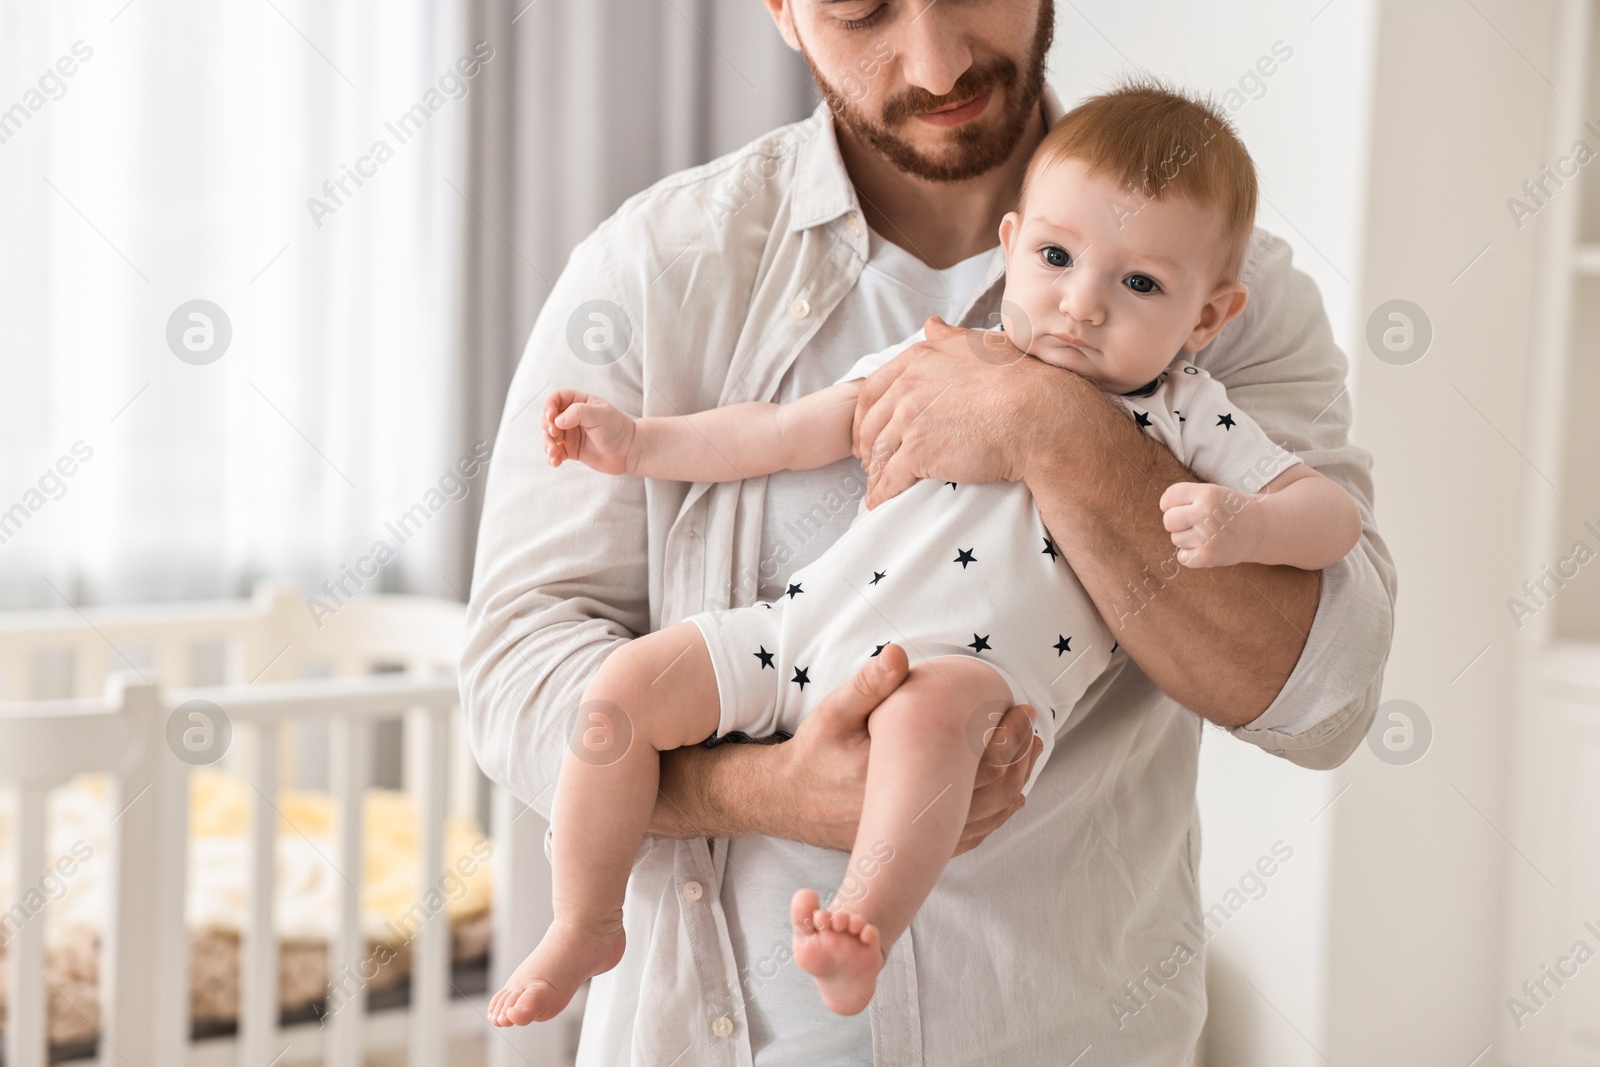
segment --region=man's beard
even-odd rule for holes
[[[1053,0],[1043,0],[1025,78],[1020,76],[1016,63],[1007,56],[976,63],[963,73],[949,92],[937,97],[916,86],[885,102],[881,117],[875,120],[856,109],[851,101],[827,82],[802,45],[801,51],[837,123],[904,173],[932,182],[956,182],[976,177],[1004,163],[1012,154],[1043,91],[1046,56],[1053,37]],[[1005,110],[996,121],[985,124],[970,122],[955,128],[946,148],[933,158],[892,132],[904,121],[948,105],[969,102],[991,87],[1004,88]]]

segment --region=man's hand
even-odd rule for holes
[[[1002,333],[956,328],[933,316],[925,325],[926,340],[912,345],[863,381],[852,426],[852,451],[862,462],[868,477],[867,507],[873,508],[924,477],[961,483],[1021,481],[1035,443],[1027,434],[1041,424],[1020,411],[1037,392],[1035,377],[1038,372],[1069,373],[1047,366],[1015,348]]]
[[[663,753],[660,796],[648,830],[652,833],[672,837],[765,835],[847,852],[852,849],[863,804],[870,740],[866,726],[870,713],[908,677],[909,665],[901,647],[891,642],[848,682],[826,696],[801,723],[795,736],[783,744],[723,744],[711,749],[685,748]],[[1022,806],[1021,790],[1043,745],[1032,733],[1028,707],[1022,704],[1009,709],[991,733],[977,771],[967,820],[954,854],[973,849]]]
[[[1261,514],[1253,496],[1221,485],[1180,480],[1169,486],[1160,498],[1164,526],[1177,550],[1176,557],[1181,565],[1194,568],[1227,566],[1257,559],[1262,538]]]
[[[793,738],[779,747],[793,818],[792,839],[845,852],[852,849],[862,808],[870,743],[867,727],[868,716],[906,677],[909,669],[903,649],[891,642],[847,684],[831,692],[802,722]],[[1011,707],[991,735],[978,768],[967,824],[956,847],[956,855],[975,847],[1022,806],[1021,789],[1043,744],[1031,732],[1025,705]]]

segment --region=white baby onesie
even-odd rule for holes
[[[976,656],[995,668],[1011,689],[1013,703],[1032,706],[1044,747],[1024,790],[1031,788],[1080,696],[1109,663],[1117,641],[1044,527],[1025,482],[962,484],[923,479],[869,511],[864,498],[846,532],[816,560],[792,573],[785,593],[774,601],[690,615],[709,646],[721,701],[718,737],[737,732],[751,737],[792,732],[821,697],[843,684],[889,641],[902,645],[911,665],[942,655]],[[1254,493],[1298,461],[1230,402],[1223,386],[1191,363],[1179,359],[1144,389],[1116,398],[1142,426],[1203,480]],[[864,377],[919,339],[920,335],[858,361],[838,382]],[[977,749],[1005,707],[973,708],[967,735]]]

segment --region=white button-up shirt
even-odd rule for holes
[[[546,816],[584,686],[617,644],[704,610],[754,601],[766,477],[712,485],[602,476],[573,461],[551,469],[541,447],[539,406],[552,386],[594,391],[634,415],[673,415],[773,397],[787,367],[855,282],[867,258],[867,236],[825,107],[808,118],[635,195],[576,249],[537,319],[509,394],[486,492],[461,685],[473,751],[487,774]],[[1089,690],[1023,809],[978,848],[954,859],[887,962],[870,1009],[874,1065],[1187,1064],[1206,1014],[1195,787],[1202,720],[1161,693],[1125,654]],[[1352,492],[1364,516],[1364,539],[1345,559],[1324,571],[1320,604],[1299,662],[1273,704],[1234,736],[1308,767],[1334,767],[1358,745],[1375,712],[1392,629],[1394,565],[1372,522],[1370,456],[1351,444],[1345,358],[1334,343],[1314,282],[1291,266],[1288,245],[1258,229],[1241,277],[1252,295],[1244,312],[1195,358],[1274,439]],[[739,970],[723,912],[726,841],[646,839],[627,890],[625,959],[590,987],[579,1065],[752,1067],[745,1004],[778,967],[794,967],[783,946]],[[998,261],[962,322],[990,326],[1001,292]],[[1047,90],[1046,117],[1053,123],[1063,110]]]

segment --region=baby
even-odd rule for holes
[[[867,1006],[887,955],[935,883],[957,844],[987,733],[1008,707],[1029,704],[1044,746],[1026,788],[1031,788],[1075,702],[1116,652],[1112,635],[1045,528],[1025,483],[960,484],[924,479],[857,517],[825,554],[793,574],[777,602],[702,613],[617,647],[585,690],[583,706],[603,709],[633,731],[627,752],[601,767],[568,752],[552,807],[555,922],[489,1005],[490,1021],[506,1026],[554,1017],[585,979],[615,966],[624,952],[622,905],[628,876],[656,799],[660,752],[737,730],[753,736],[787,730],[892,640],[908,650],[909,676],[869,717],[870,756],[863,808],[845,882],[823,908],[815,890],[801,887],[793,896],[794,957],[836,1013],[853,1014]],[[1026,355],[1092,380],[1207,483],[1177,482],[1159,500],[1180,564],[1191,567],[1253,562],[1320,569],[1340,560],[1360,536],[1359,510],[1345,491],[1272,442],[1205,372],[1182,358],[1205,348],[1247,303],[1239,275],[1253,225],[1256,191],[1253,163],[1225,120],[1210,105],[1142,83],[1089,100],[1051,129],[1028,165],[1017,209],[999,224],[1006,269],[1003,336]],[[819,467],[852,455],[852,421],[862,380],[909,343],[862,358],[836,384],[788,404],[750,402],[679,417],[633,418],[596,396],[558,388],[542,411],[549,463],[575,459],[600,472],[689,481],[726,481]]]

